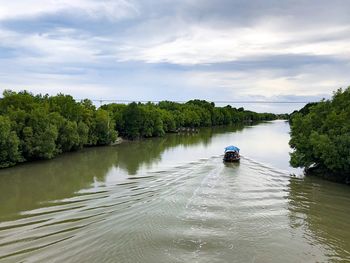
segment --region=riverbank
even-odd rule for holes
[[[330,181],[338,183],[350,185],[350,174],[342,173],[337,173],[333,172],[321,167],[314,166],[305,170],[305,175],[308,176],[312,176],[317,177]]]
[[[255,121],[274,120],[281,116],[271,113],[258,113],[239,108],[234,108],[229,105],[222,107],[216,107],[214,103],[201,100],[192,100],[185,103],[179,103],[164,101],[157,104],[151,103],[110,104],[104,105],[97,109],[90,100],[75,101],[72,96],[60,94],[56,96],[40,95],[34,95],[28,92],[15,92],[6,90],[0,102],[0,169],[16,165],[18,163],[28,162],[39,160],[51,159],[65,152],[77,151],[85,147],[101,146],[120,143],[120,139],[116,140],[117,136],[132,140],[141,138],[162,137],[165,133],[180,132],[198,132],[198,128],[245,123],[250,123]]]

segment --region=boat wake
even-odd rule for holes
[[[275,218],[285,218],[286,193],[285,189],[288,182],[288,173],[276,170],[242,156],[241,163],[233,166],[225,166],[222,162],[222,156],[220,155],[175,167],[152,171],[129,178],[124,181],[113,184],[99,184],[75,193],[73,197],[42,203],[40,208],[29,211],[22,211],[20,219],[0,223],[0,259],[19,262],[25,260],[29,262],[46,261],[65,261],[78,262],[82,258],[93,261],[97,259],[94,252],[99,251],[99,258],[102,250],[107,259],[118,257],[127,263],[131,253],[133,261],[154,262],[154,260],[165,262],[199,260],[204,254],[219,253],[222,258],[232,255],[234,248],[253,243],[258,235],[261,240],[269,235],[269,231],[279,231],[280,221]],[[71,247],[69,251],[64,250],[67,246]],[[113,240],[119,240],[117,245]],[[160,253],[164,257],[159,259]]]

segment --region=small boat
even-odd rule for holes
[[[240,159],[240,155],[239,153],[240,149],[238,147],[234,146],[229,146],[225,148],[224,156],[223,161],[226,162],[238,162]]]

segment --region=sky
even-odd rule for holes
[[[156,101],[161,100],[184,101],[197,98],[212,101],[279,101],[310,102],[330,97],[335,89],[350,86],[350,1],[341,0],[200,0],[12,0],[0,0],[0,92],[6,89],[21,90],[53,95],[60,92],[71,95],[77,99],[142,100]],[[234,103],[233,106],[246,108],[261,112],[291,112],[305,104],[256,104]]]

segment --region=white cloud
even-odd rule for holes
[[[350,77],[348,73],[350,66],[342,69],[335,67],[311,65],[303,68],[295,75],[283,70],[259,69],[251,69],[247,71],[210,71],[204,72],[202,71],[192,72],[186,76],[190,86],[197,87],[199,93],[215,94],[216,99],[225,98],[244,100],[249,100],[252,98],[259,100],[259,98],[271,100],[275,97],[294,95],[303,96],[309,96],[330,94],[337,88],[346,86],[350,81]]]
[[[57,28],[47,33],[41,34],[23,34],[12,31],[4,30],[0,29],[0,34],[1,44],[21,52],[21,55],[16,57],[16,62],[31,65],[42,65],[46,64],[57,65],[64,63],[95,63],[98,59],[96,55],[97,54],[102,51],[104,46],[105,39],[84,34],[84,33],[73,29],[61,28]]]
[[[211,1],[174,1],[80,0],[0,0],[0,80],[1,88],[21,89],[26,87],[34,92],[48,92],[55,93],[61,91],[83,97],[101,97],[118,96],[122,98],[173,99],[184,100],[198,96],[209,100],[263,98],[273,98],[295,94],[306,96],[321,94],[330,94],[332,90],[350,83],[350,27],[346,16],[337,16],[341,5],[336,8],[332,16],[313,8],[313,3],[308,7],[284,3],[282,13],[277,10],[275,1],[266,1],[268,5],[259,10],[252,9],[255,1],[248,1],[238,13],[235,1],[224,1],[225,7]],[[311,18],[304,15],[313,9],[316,15]],[[323,9],[330,9],[323,2]],[[125,18],[132,18],[121,22]]]
[[[137,7],[134,3],[127,0],[54,0],[14,0],[8,1],[0,0],[0,20],[29,17],[33,17],[48,14],[64,11],[74,12],[81,11],[93,18],[104,17],[111,20],[121,19],[137,15],[139,11]]]
[[[297,31],[287,31],[273,24],[279,24],[279,19],[274,23],[262,24],[258,24],[253,27],[214,28],[196,25],[183,28],[182,32],[178,33],[172,37],[166,36],[166,40],[159,37],[158,44],[153,40],[151,44],[146,41],[138,41],[143,45],[137,45],[130,43],[122,47],[119,56],[122,61],[129,60],[141,60],[150,63],[168,62],[169,63],[186,65],[191,64],[215,63],[233,61],[249,57],[279,55],[291,54],[296,55],[326,55],[337,56],[345,58],[350,58],[350,27],[319,28],[306,31],[301,30]],[[339,34],[343,33],[348,38],[329,40],[322,40],[320,38],[335,34]]]

